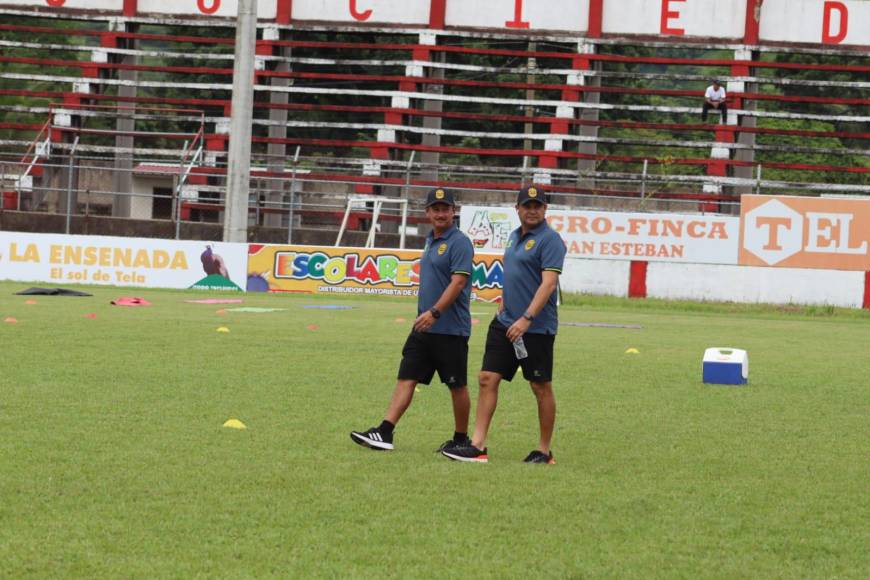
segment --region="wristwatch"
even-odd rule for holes
[[[436,308],[434,307],[429,310],[431,314],[435,319],[439,319],[441,315],[441,312]]]
[[[534,320],[534,316],[532,315],[527,311],[523,314],[523,319],[524,317],[527,321],[531,322]]]

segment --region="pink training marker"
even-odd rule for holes
[[[136,297],[122,297],[117,299],[110,302],[111,304],[119,306],[129,306],[133,307],[138,306],[149,306],[152,304],[150,302],[142,298]]]
[[[89,313],[84,315],[85,318],[94,319],[98,318],[96,313]]]
[[[314,331],[319,330],[319,326],[313,324],[311,325],[306,326],[306,329],[309,330]]]
[[[6,323],[12,324],[16,324],[18,323],[17,319],[16,319],[12,317],[8,317],[4,319],[5,324]]]
[[[480,320],[476,318],[472,318],[471,320],[471,324],[474,325],[479,324],[480,322]]]
[[[224,309],[219,309],[214,312],[219,315],[224,315],[228,312]]]
[[[402,323],[406,322],[406,319],[401,317],[397,317],[395,320],[396,323]]]
[[[27,305],[33,305],[37,304],[37,302],[36,300],[28,299],[30,300],[26,300],[25,303]]]

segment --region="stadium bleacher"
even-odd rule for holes
[[[418,27],[293,21],[284,1],[278,2],[277,17],[258,26],[253,144],[252,224],[286,229],[292,209],[299,227],[331,225],[349,192],[400,195],[437,184],[461,189],[465,201],[501,202],[524,181],[546,185],[561,205],[735,212],[740,192],[870,194],[867,96],[870,57],[864,47],[759,43],[757,23],[741,39],[612,37],[591,22],[586,35],[526,30],[479,30],[444,27]],[[0,146],[5,210],[62,212],[71,143],[76,142],[74,214],[86,203],[120,218],[174,217],[218,221],[225,181],[232,76],[234,19],[139,15],[125,2],[125,13],[7,6],[0,0]],[[712,77],[723,80],[728,91],[729,114],[724,123],[700,122],[702,93]],[[179,203],[166,217],[160,195],[168,186]],[[203,151],[193,164],[184,158],[200,145]],[[178,170],[147,171],[166,164]]]

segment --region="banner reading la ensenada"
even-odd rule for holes
[[[547,213],[549,225],[561,235],[566,244],[569,256],[584,258],[618,260],[668,261],[691,263],[737,264],[740,219],[735,216],[650,213],[629,213],[550,209]],[[460,215],[461,229],[471,238],[476,250],[502,253],[511,231],[520,224],[514,207],[496,207],[462,206]]]
[[[71,283],[164,288],[192,288],[214,290],[244,290],[247,267],[247,244],[231,244],[214,242],[92,236],[81,236],[0,232],[0,279],[47,282],[58,285]]]

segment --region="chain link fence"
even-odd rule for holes
[[[783,193],[784,183],[753,181],[698,176],[578,173],[573,171],[518,168],[456,167],[364,159],[336,159],[298,156],[289,159],[257,158],[252,166],[248,215],[250,242],[335,244],[342,221],[346,219],[348,235],[342,242],[359,245],[358,232],[368,232],[373,223],[373,201],[348,211],[348,201],[362,194],[409,200],[405,232],[399,231],[402,216],[399,206],[384,205],[375,228],[388,237],[379,243],[395,245],[403,232],[410,240],[428,233],[422,201],[431,187],[451,188],[460,204],[512,207],[518,185],[538,184],[550,194],[551,207],[610,211],[739,214],[739,198],[703,192],[712,186],[739,185],[748,193]],[[226,196],[226,172],[221,158],[195,157],[188,146],[176,156],[118,159],[77,151],[75,142],[50,153],[36,165],[14,160],[14,156],[0,154],[0,190],[2,194],[0,228],[53,233],[77,233],[185,239],[221,240]],[[852,186],[854,193],[870,194],[870,187]]]

